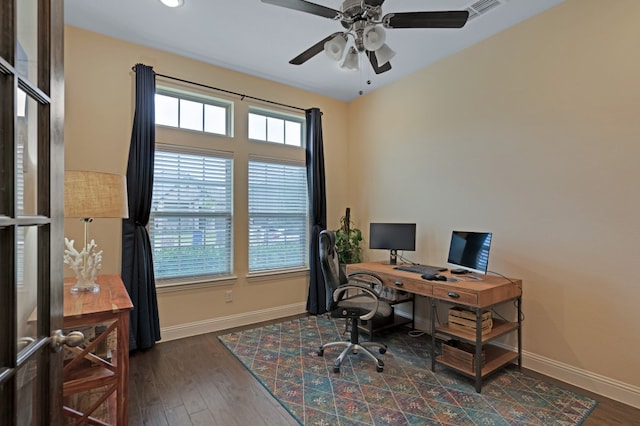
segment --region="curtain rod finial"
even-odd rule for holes
[[[132,71],[136,72],[136,67],[139,65],[147,67],[151,69],[152,71],[153,69],[153,67],[152,66],[148,66],[142,63],[137,63],[133,66],[132,67]]]

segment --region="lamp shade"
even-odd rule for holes
[[[386,37],[385,32],[383,28],[370,25],[365,28],[363,32],[363,44],[365,49],[370,51],[374,51],[382,47],[385,42]]]
[[[328,57],[335,61],[339,61],[342,57],[347,41],[346,37],[342,34],[339,34],[324,44],[324,50]]]
[[[380,48],[375,51],[375,55],[378,63],[380,66],[388,62],[395,54],[395,53],[387,44],[383,44]]]
[[[65,171],[64,182],[64,216],[71,218],[128,218],[128,205],[126,183],[126,177],[120,175],[89,171]]]
[[[354,47],[350,47],[350,48],[343,62],[340,67],[347,70],[357,71],[359,68],[358,52],[356,51]]]

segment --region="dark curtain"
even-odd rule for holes
[[[161,338],[159,322],[151,246],[147,229],[151,206],[153,179],[155,144],[155,109],[154,105],[155,89],[155,74],[152,68],[138,63],[134,68],[136,76],[136,101],[127,170],[127,185],[129,209],[129,218],[123,220],[122,231],[122,278],[134,306],[130,316],[130,351],[152,347]]]
[[[315,315],[326,312],[326,293],[319,256],[319,235],[321,231],[326,229],[326,201],[324,161],[321,113],[318,108],[313,108],[306,111],[306,131],[307,135],[306,164],[309,200],[312,220],[311,227],[310,252],[310,278],[308,299],[306,308],[309,313]]]

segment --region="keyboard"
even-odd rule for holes
[[[445,271],[448,269],[444,267],[433,266],[429,265],[401,265],[394,268],[394,269],[416,273],[421,274],[435,274],[439,272]]]

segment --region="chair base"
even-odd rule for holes
[[[340,373],[340,365],[349,353],[357,353],[360,351],[370,357],[376,364],[376,372],[382,372],[384,367],[383,361],[376,357],[370,348],[377,348],[379,353],[382,354],[386,353],[388,347],[384,344],[375,342],[368,342],[354,343],[347,341],[341,341],[337,342],[332,342],[322,345],[317,352],[319,356],[324,356],[324,350],[331,347],[340,346],[345,346],[345,348],[342,352],[336,359],[334,362],[333,373]]]

